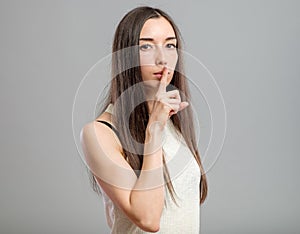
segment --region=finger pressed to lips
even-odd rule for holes
[[[161,71],[153,72],[153,74],[163,74],[164,70],[159,70]],[[169,74],[170,74],[170,71],[166,72]]]

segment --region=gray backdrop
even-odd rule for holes
[[[101,199],[90,188],[85,167],[79,156],[72,134],[72,107],[75,93],[82,78],[94,63],[109,53],[114,30],[118,22],[127,11],[139,5],[147,4],[165,9],[176,21],[184,37],[187,50],[192,51],[212,72],[223,94],[227,113],[227,134],[221,155],[214,166],[208,173],[209,195],[201,210],[201,233],[207,234],[226,233],[300,233],[299,164],[299,83],[300,26],[299,1],[273,1],[269,0],[241,1],[237,0],[219,1],[179,1],[175,3],[170,1],[110,1],[106,3],[99,1],[49,1],[22,1],[0,0],[0,11],[1,106],[0,213],[0,233],[108,233]]]

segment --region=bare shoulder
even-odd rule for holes
[[[122,149],[120,142],[117,136],[111,128],[104,124],[100,122],[97,121],[100,120],[107,122],[112,125],[113,125],[111,121],[111,114],[106,112],[105,112],[102,114],[93,121],[90,122],[84,125],[82,129],[81,134],[82,135],[84,134],[89,136],[90,137],[97,137],[97,140],[103,140],[108,143],[110,147],[119,148],[117,149]]]
[[[97,120],[102,120],[107,122],[111,124],[111,114],[106,112],[102,114],[97,118],[93,121],[86,123],[81,130],[80,135],[80,140],[83,147],[92,146],[93,148],[97,146],[97,145],[102,147],[100,148],[105,151],[112,151],[120,153],[123,158],[123,150],[120,142],[117,135],[116,134],[111,128],[104,124],[100,122],[97,122]]]
[[[81,131],[80,136],[80,140],[83,151],[87,164],[94,175],[98,183],[103,189],[104,187],[105,192],[111,196],[115,196],[111,193],[118,193],[116,188],[111,187],[108,185],[115,185],[118,187],[126,188],[131,187],[133,182],[136,178],[135,174],[131,167],[124,157],[123,152],[120,147],[116,140],[117,136],[111,128],[104,124],[98,122],[95,120],[84,125]],[[101,118],[101,120],[109,120],[106,118]]]

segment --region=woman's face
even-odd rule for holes
[[[142,77],[143,81],[155,81],[157,82],[152,82],[154,86],[158,86],[162,71],[165,65],[168,69],[167,85],[171,82],[174,72],[178,58],[177,47],[176,49],[177,41],[173,28],[169,22],[163,17],[153,18],[146,21],[141,31],[140,35],[139,44],[140,62]]]

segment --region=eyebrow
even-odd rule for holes
[[[154,41],[154,39],[152,38],[141,38],[138,40],[149,41]],[[175,37],[168,37],[164,40],[166,41],[171,40],[175,40],[173,39],[177,40],[177,38]]]

